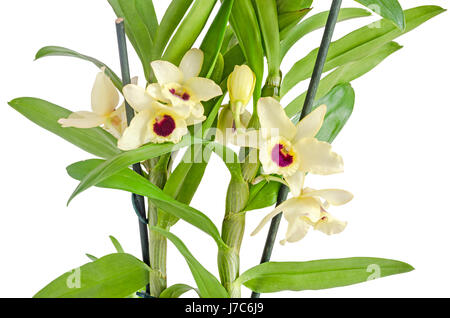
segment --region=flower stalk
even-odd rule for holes
[[[320,81],[323,70],[327,57],[329,48],[336,24],[342,2],[342,0],[333,0],[320,47],[306,97],[305,102],[300,115],[294,119],[294,123],[306,117],[311,111]],[[282,215],[279,214],[272,219],[261,259],[261,263],[267,262],[270,260],[279,226]],[[285,185],[282,185],[279,191],[277,199],[277,206],[283,203],[287,198],[290,189]],[[261,294],[253,292],[251,298],[259,298]]]

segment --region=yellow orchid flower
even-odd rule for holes
[[[188,133],[187,125],[195,123],[188,118],[189,112],[184,108],[161,104],[152,98],[145,89],[135,85],[130,84],[123,88],[123,95],[130,105],[137,113],[131,122],[129,127],[125,129],[123,136],[119,139],[118,144],[119,149],[126,150],[135,149],[148,142],[159,143],[169,142],[178,143],[184,135]]]
[[[116,111],[116,108],[119,102],[119,93],[108,76],[104,73],[104,69],[103,69],[96,77],[91,94],[91,103],[92,111],[80,111],[72,113],[68,118],[62,118],[57,121],[64,127],[90,128],[102,126],[117,138],[121,135],[126,124],[125,111],[125,107],[119,107]]]
[[[265,217],[251,235],[255,235],[274,217],[280,213],[283,213],[283,216],[288,223],[288,227],[284,239],[279,242],[283,245],[287,242],[296,242],[304,238],[311,226],[315,229],[329,235],[341,233],[345,229],[347,222],[340,221],[327,212],[326,209],[330,204],[336,206],[345,204],[353,199],[353,195],[349,192],[343,190],[335,189],[314,190],[306,187],[299,196],[291,198],[280,205]],[[321,198],[326,201],[323,202]]]
[[[167,61],[158,60],[151,63],[153,71],[158,83],[150,84],[147,89],[150,95],[154,98],[165,103],[169,103],[176,107],[188,107],[190,114],[196,119],[202,119],[204,111],[201,101],[207,101],[215,97],[222,95],[222,90],[215,82],[209,79],[198,77],[202,68],[204,56],[202,51],[198,49],[191,49],[183,57],[179,67]]]
[[[289,186],[294,196],[299,196],[301,189],[301,184],[305,173],[324,175],[343,172],[343,160],[339,155],[333,152],[330,143],[320,141],[315,138],[323,123],[327,108],[323,105],[318,107],[296,125],[293,124],[278,101],[269,96],[258,101],[257,110],[261,126],[261,130],[255,130],[235,135],[232,142],[240,146],[246,146],[260,149],[259,157],[265,174],[281,174]]]

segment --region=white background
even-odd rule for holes
[[[348,206],[332,209],[335,215],[350,222],[344,233],[331,237],[312,231],[302,242],[285,246],[276,245],[273,260],[307,260],[359,256],[385,257],[406,261],[417,269],[413,272],[344,288],[296,293],[287,292],[269,295],[276,297],[386,297],[449,296],[449,279],[450,256],[448,251],[450,214],[448,206],[450,168],[448,79],[450,48],[448,34],[450,22],[446,12],[397,40],[405,47],[367,75],[353,82],[356,93],[355,110],[348,124],[334,143],[334,147],[345,159],[345,173],[328,177],[310,177],[307,184],[318,188],[335,187],[352,191],[356,197]],[[84,193],[67,208],[65,202],[77,183],[66,175],[65,167],[76,161],[87,159],[91,156],[35,125],[7,106],[7,101],[20,96],[39,97],[73,110],[88,110],[90,106],[90,90],[98,69],[87,62],[70,58],[47,58],[33,63],[34,53],[44,45],[61,45],[98,58],[119,72],[113,13],[106,1],[15,0],[2,2],[0,26],[2,43],[0,53],[1,170],[0,237],[0,297],[29,297],[57,276],[88,261],[84,253],[100,256],[114,252],[107,235],[115,235],[128,252],[140,257],[138,222],[130,207],[130,194],[110,190],[92,189]],[[224,212],[224,201],[228,180],[228,172],[218,158],[213,158],[192,205],[210,216],[219,228]],[[172,230],[185,241],[192,252],[211,272],[216,273],[216,247],[212,240],[191,226],[180,221]],[[254,238],[249,233],[269,209],[248,213],[247,231],[242,248],[242,270],[248,269],[259,261],[267,228]],[[184,282],[194,284],[186,263],[170,244],[168,273],[169,284]],[[320,31],[303,40],[288,56],[283,68],[285,74],[292,64],[320,43]],[[335,39],[375,19],[365,18],[342,23],[337,26]],[[410,0],[401,1],[405,8],[426,4],[435,4],[448,7],[447,1]],[[140,66],[136,57],[131,53],[132,74],[140,75]],[[328,9],[329,1],[315,1],[316,12]],[[155,2],[160,18],[168,2],[159,0]],[[302,83],[290,97],[303,92],[306,83]],[[344,7],[357,6],[353,1],[345,0]],[[286,228],[284,222],[278,240]]]

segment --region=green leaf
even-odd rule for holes
[[[406,28],[404,33],[388,20],[384,19],[373,23],[352,32],[340,39],[332,43],[329,50],[327,60],[324,66],[324,72],[329,71],[339,66],[350,62],[359,60],[374,53],[382,46],[390,42],[399,36],[414,29],[426,21],[439,14],[446,11],[438,6],[423,6],[410,9],[405,11],[406,23]],[[283,81],[281,89],[281,96],[283,96],[298,83],[310,77],[314,67],[314,63],[317,56],[318,49],[315,49],[304,58],[297,62],[286,75]]]
[[[255,0],[255,5],[264,45],[267,59],[269,76],[279,78],[280,56],[280,38],[276,0]]]
[[[63,47],[55,46],[47,46],[42,48],[36,53],[35,60],[45,57],[50,56],[66,56],[78,58],[92,63],[101,69],[101,68],[105,67],[105,73],[112,81],[116,88],[120,91],[122,91],[122,84],[121,80],[107,65],[100,61],[96,59],[86,55],[81,54],[77,52]]]
[[[308,8],[300,10],[284,13],[278,16],[279,23],[278,23],[280,34],[280,39],[284,39],[286,36],[292,29],[294,27],[313,9]]]
[[[310,8],[313,2],[312,0],[276,0],[277,4],[277,9],[279,14],[300,10],[307,8]]]
[[[300,23],[294,27],[288,32],[283,33],[281,36],[281,57],[282,59],[295,43],[297,43],[301,39],[308,34],[325,26],[328,17],[329,11],[325,11],[314,15],[308,18]],[[351,19],[370,16],[371,14],[367,10],[359,8],[344,8],[340,10],[337,22],[345,21]]]
[[[217,0],[196,0],[189,12],[180,25],[172,39],[171,39],[163,56],[163,59],[178,65],[184,55],[192,46],[203,29]]]
[[[354,0],[357,2],[365,6],[374,12],[383,17],[393,22],[396,26],[402,30],[406,29],[405,28],[405,18],[404,13],[400,4],[397,0]]]
[[[153,42],[149,31],[146,24],[144,23],[136,6],[136,1],[124,0],[115,0],[119,3],[122,15],[125,21],[125,28],[130,41],[134,47],[141,61],[147,81],[150,81],[150,63],[152,60],[152,56]]]
[[[224,248],[226,245],[221,239],[219,231],[211,220],[205,215],[199,211],[187,205],[177,201],[147,180],[130,169],[125,168],[108,177],[97,184],[98,187],[123,190],[150,198],[153,204],[162,210],[184,220],[208,234],[214,239],[220,248]],[[104,160],[94,159],[75,163],[67,167],[67,171],[70,176],[77,180],[82,180],[92,171],[103,164]]]
[[[261,90],[264,67],[264,54],[260,30],[255,12],[252,4],[252,0],[239,0],[234,3],[231,16],[230,21],[248,65],[255,74],[256,78],[255,91],[253,97],[254,103],[254,107],[256,110],[256,104],[261,94]],[[224,56],[226,67],[228,61]],[[226,73],[224,69],[224,77]]]
[[[101,128],[80,129],[78,128],[63,128],[57,121],[61,118],[67,118],[72,112],[64,108],[40,99],[26,97],[13,100],[9,102],[10,106],[36,124],[49,131],[59,136],[82,149],[96,156],[107,158],[122,153],[116,146],[117,141],[113,136]]]
[[[315,290],[331,288],[350,285],[365,282],[374,279],[407,272],[414,270],[414,268],[408,264],[399,261],[379,258],[371,258],[358,257],[354,258],[332,259],[303,262],[270,262],[258,265],[246,271],[236,280],[235,284],[242,284],[254,291],[260,293],[266,293],[277,292],[285,290],[299,291],[306,290]]]
[[[178,165],[170,175],[164,187],[163,191],[171,197],[184,204],[190,204],[201,182],[211,155],[211,150],[203,145],[200,147],[189,147]],[[160,215],[158,222],[159,227],[171,227],[180,219],[172,214],[165,213]]]
[[[155,38],[155,45],[154,58],[159,59],[162,55],[167,44],[176,28],[177,28],[194,0],[173,0],[170,4],[165,13],[162,19]]]
[[[185,293],[190,291],[193,290],[198,294],[198,290],[193,287],[190,286],[185,284],[175,284],[167,288],[160,294],[159,298],[178,298]]]
[[[155,10],[152,0],[135,0],[135,3],[136,9],[141,19],[145,25],[148,33],[153,42],[156,33],[158,29],[158,21]]]
[[[325,116],[324,122],[320,130],[316,136],[318,140],[332,143],[336,137],[340,132],[347,122],[353,111],[355,100],[355,93],[350,84],[344,83],[335,87],[327,94],[323,97],[315,101],[315,108],[323,104],[327,105],[327,112]]]
[[[351,62],[339,67],[324,78],[320,82],[316,97],[316,98],[320,98],[327,94],[334,86],[344,83],[348,83],[372,70],[375,67],[391,54],[402,48],[400,45],[395,42],[391,42],[377,49],[375,53],[357,61]],[[290,117],[298,113],[298,111],[302,109],[306,96],[306,92],[293,100],[285,109],[287,114]]]
[[[90,254],[86,253],[86,255],[85,253],[86,257],[88,257],[91,261],[95,261],[99,259],[98,258]]]
[[[118,253],[125,253],[125,252],[120,243],[114,236],[110,235],[109,237],[115,248]]]
[[[150,228],[155,231],[168,238],[176,247],[179,251],[184,257],[189,267],[198,287],[199,294],[201,298],[229,298],[228,294],[224,287],[220,284],[216,277],[204,268],[194,257],[190,252],[182,241],[177,237],[173,234],[157,227],[150,226]]]
[[[127,151],[110,158],[94,169],[82,180],[69,199],[68,204],[76,196],[90,187],[95,185],[109,177],[135,163],[141,162],[145,160],[157,157],[167,153],[176,151],[193,143],[193,139],[189,136],[185,136],[180,143],[176,144],[171,143],[155,144],[148,144],[134,150]],[[205,141],[196,141],[200,143]]]
[[[240,65],[244,64],[246,60],[243,52],[239,44],[236,44],[226,52],[224,56],[223,55],[224,61],[224,68],[222,78],[226,85],[226,80],[233,70],[236,65]]]
[[[124,253],[118,254],[111,254],[77,268],[60,276],[37,293],[33,298],[124,298],[135,292],[148,283],[150,268],[145,264],[133,256]]]
[[[203,40],[203,41],[200,47],[204,54],[204,60],[202,70],[199,76],[210,78],[213,71],[223,43],[227,26],[231,12],[235,0],[224,0],[216,16]]]
[[[282,183],[276,182],[261,182],[252,186],[250,189],[250,195],[249,200],[246,207],[245,207],[244,211],[249,211],[261,209],[267,207],[274,205],[277,201],[278,194],[281,184]]]

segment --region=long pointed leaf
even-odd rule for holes
[[[170,41],[164,54],[163,59],[178,65],[184,55],[192,46],[203,29],[217,0],[196,0],[189,12]]]
[[[173,33],[185,15],[194,0],[172,0],[164,15],[162,19],[154,42],[155,42],[154,58],[157,59],[161,58],[164,50]]]
[[[231,12],[235,0],[224,0],[214,20],[205,36],[203,41],[200,47],[204,54],[204,60],[202,70],[200,76],[209,78],[213,71],[223,43],[227,26]]]
[[[399,36],[412,30],[428,20],[445,11],[445,10],[437,6],[423,6],[414,8],[405,11],[406,21],[406,28],[403,32],[399,29],[386,18],[368,25],[352,32],[331,44],[326,62],[324,66],[324,73],[343,64],[361,59],[371,54],[380,47],[391,41]],[[281,89],[281,95],[283,96],[298,83],[310,77],[311,76],[318,49],[315,49],[304,58],[297,62],[286,75],[283,81]]]
[[[140,148],[122,153],[109,159],[94,169],[82,180],[69,199],[68,204],[76,196],[90,187],[95,185],[109,177],[133,164],[149,159],[157,157],[170,152],[176,151],[191,144],[193,139],[187,135],[180,143],[176,144],[169,143],[159,144],[148,144]]]
[[[110,77],[116,88],[120,91],[122,91],[122,82],[118,76],[108,66],[102,62],[96,59],[86,55],[81,54],[77,52],[63,47],[55,46],[47,46],[42,48],[36,53],[35,60],[45,57],[50,56],[66,56],[78,58],[92,63],[101,69],[101,68],[105,67],[105,74]]]
[[[334,259],[320,260],[304,262],[270,262],[261,264],[250,269],[245,272],[237,279],[236,284],[242,284],[256,292],[261,293],[268,293],[286,290],[298,291],[307,290],[317,290],[345,286],[364,282],[375,279],[392,275],[404,273],[414,270],[414,268],[408,264],[399,261],[379,258],[372,258],[356,257],[354,258]]]
[[[348,83],[372,70],[375,67],[391,54],[402,48],[400,45],[395,42],[391,42],[377,49],[377,51],[369,56],[357,61],[348,63],[339,67],[324,78],[320,82],[316,97],[316,98],[320,98],[327,94],[334,86],[344,83]],[[306,96],[306,92],[305,92],[290,103],[285,109],[288,116],[291,117],[297,114],[303,106]]]
[[[96,156],[106,158],[123,153],[116,147],[117,140],[110,134],[101,128],[79,129],[81,128],[63,128],[57,121],[61,118],[67,118],[72,112],[66,109],[41,99],[25,97],[12,100],[9,103],[10,106],[36,124],[45,129],[57,135],[84,150]]]
[[[187,205],[177,201],[147,180],[130,169],[126,168],[103,180],[96,185],[99,187],[122,190],[130,192],[150,198],[153,204],[175,217],[182,219],[203,231],[211,236],[221,248],[225,247],[225,243],[221,239],[219,231],[208,217],[199,211]],[[67,171],[70,176],[77,180],[81,180],[93,170],[100,166],[105,161],[97,159],[84,161],[75,163],[67,167]]]
[[[152,230],[158,232],[166,237],[176,246],[179,251],[184,257],[198,286],[200,297],[205,298],[229,298],[228,294],[224,287],[220,284],[216,277],[204,268],[194,257],[190,252],[182,241],[177,237],[173,234],[162,229],[155,227],[151,227]]]
[[[261,94],[261,90],[264,67],[264,54],[260,30],[255,12],[252,4],[252,0],[240,0],[235,2],[230,19],[231,24],[236,35],[239,41],[240,46],[247,62],[249,66],[255,74],[256,78],[255,91],[253,97],[255,108]]]
[[[148,283],[150,268],[145,264],[133,256],[125,253],[119,253],[117,254],[111,254],[77,268],[60,276],[37,293],[33,298],[124,298],[135,292]]]
[[[269,76],[279,78],[280,56],[280,36],[276,0],[254,0],[262,36],[263,37],[268,66]]]
[[[325,11],[314,15],[306,19],[297,25],[284,35],[286,36],[281,36],[281,57],[282,59],[295,43],[297,43],[301,39],[308,34],[325,26],[329,12],[330,11]],[[359,8],[344,8],[340,10],[337,22],[345,21],[351,19],[370,16],[371,14],[367,10]]]
[[[156,36],[157,31],[159,26],[154,6],[152,0],[135,0],[136,9],[147,29],[147,31],[151,38],[153,43]]]
[[[193,287],[190,286],[185,284],[176,284],[167,288],[160,294],[159,298],[178,298],[182,295],[189,291],[194,290],[198,295],[198,290]]]
[[[357,2],[365,6],[376,13],[392,22],[399,28],[404,31],[406,25],[404,13],[400,4],[397,0],[354,0]]]

